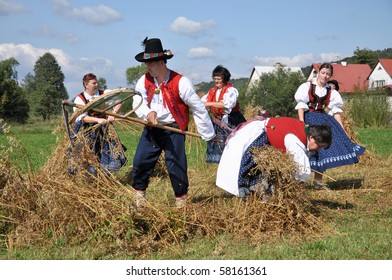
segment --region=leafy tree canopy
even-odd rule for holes
[[[257,84],[252,87],[246,95],[246,103],[250,103],[254,106],[260,106],[267,111],[270,116],[284,116],[295,117],[296,113],[295,109],[296,103],[293,96],[300,84],[305,83],[305,78],[300,72],[291,72],[290,70],[286,70],[282,68],[275,73],[268,73],[262,74]]]
[[[20,64],[15,58],[10,58],[0,62],[0,117],[8,121],[13,121],[21,123],[24,123],[28,120],[29,106],[23,90],[18,84],[17,79],[17,72],[15,68]]]
[[[50,53],[46,53],[36,61],[34,68],[35,75],[27,77],[26,80],[31,87],[28,90],[30,104],[35,114],[42,117],[45,120],[50,120],[51,117],[60,113],[60,108],[61,100],[68,99],[68,94],[64,85],[64,75],[61,70],[61,69],[54,56]]]
[[[127,84],[131,86],[134,86],[139,78],[146,73],[147,73],[147,67],[143,62],[143,64],[133,67],[131,67],[127,68],[126,73]]]
[[[105,90],[107,89],[106,80],[106,79],[101,77],[99,78],[98,79],[99,89],[101,90]]]

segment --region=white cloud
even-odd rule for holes
[[[250,61],[256,66],[272,66],[279,62],[284,65],[290,67],[304,67],[309,66],[313,63],[318,63],[329,62],[339,60],[347,56],[343,54],[337,53],[322,53],[320,54],[303,54],[297,55],[293,57],[286,57],[282,56],[278,57],[255,57]]]
[[[207,48],[203,47],[199,47],[197,48],[193,48],[188,51],[187,56],[187,57],[192,58],[199,58],[212,57],[215,55],[213,51]]]
[[[190,20],[185,17],[181,16],[181,17],[176,18],[174,22],[170,25],[170,30],[177,33],[186,34],[190,35],[204,31],[216,25],[215,21],[209,20],[211,21],[198,22]]]
[[[16,13],[26,12],[28,9],[24,6],[20,4],[14,3],[7,0],[0,0],[0,15],[7,15],[11,14]]]
[[[118,76],[118,72],[114,71],[114,67],[112,61],[106,58],[96,57],[89,57],[73,58],[62,50],[53,48],[49,49],[41,48],[37,48],[29,44],[17,44],[8,43],[4,44],[0,44],[0,60],[4,60],[12,57],[16,59],[19,63],[16,69],[20,83],[28,73],[34,74],[34,66],[37,60],[46,53],[49,52],[55,57],[65,77],[65,82],[64,82],[70,96],[72,97],[82,89],[82,85],[81,81],[84,74],[92,71],[100,77],[105,77],[108,81],[113,80],[118,81],[121,77]]]
[[[56,12],[63,15],[68,18],[75,19],[86,22],[90,24],[104,24],[116,21],[122,20],[122,15],[118,12],[107,6],[100,4],[94,7],[86,7],[78,8],[72,7],[67,0],[53,0],[53,6]]]

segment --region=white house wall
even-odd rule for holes
[[[392,84],[392,79],[391,77],[386,71],[380,62],[375,66],[375,67],[373,71],[369,77],[369,89],[374,88],[376,87],[376,83],[374,82],[384,80],[385,82],[384,86],[385,85],[389,85]]]
[[[248,89],[252,88],[250,87],[252,86],[258,82],[260,78],[263,74],[267,74],[275,72],[277,70],[276,66],[255,66],[253,69],[248,85]],[[283,67],[283,69],[287,71],[289,70],[292,72],[300,72],[302,75],[302,71],[300,67]]]

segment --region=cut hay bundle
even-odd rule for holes
[[[106,244],[108,249],[112,246],[128,249],[136,254],[146,251],[154,250],[166,242],[163,238],[156,238],[170,226],[165,225],[168,221],[154,207],[147,205],[141,214],[135,207],[135,194],[133,189],[120,183],[116,177],[100,169],[100,165],[93,156],[89,156],[88,163],[94,166],[98,172],[95,177],[85,169],[85,162],[77,167],[78,172],[73,175],[68,174],[68,165],[67,152],[69,145],[68,141],[61,140],[52,156],[41,170],[34,175],[31,171],[26,175],[22,175],[4,156],[0,162],[2,189],[0,198],[2,233],[7,235],[6,245],[11,249],[15,246],[22,247],[32,245],[54,245],[61,241],[71,245],[77,245],[92,242]],[[174,239],[171,235],[167,239]]]
[[[243,114],[246,120],[250,120],[254,118],[256,116],[260,115],[260,114],[263,110],[264,109],[260,106],[254,106],[250,103],[248,103],[243,110]]]
[[[121,182],[117,177],[102,170],[94,157],[90,158],[88,163],[93,165],[98,172],[94,177],[82,166],[78,166],[78,171],[74,176],[67,173],[67,151],[70,143],[62,138],[52,156],[39,172],[22,175],[5,161],[1,163],[3,189],[0,200],[2,214],[3,232],[7,237],[7,245],[10,249],[16,246],[20,247],[32,245],[53,246],[62,242],[72,246],[76,245],[89,244],[93,248],[101,248],[112,253],[118,250],[134,256],[164,249],[175,244],[180,245],[184,241],[199,236],[214,238],[221,234],[229,233],[235,238],[241,239],[245,238],[255,243],[275,237],[288,234],[292,236],[301,237],[315,236],[325,229],[320,220],[314,216],[303,185],[296,182],[292,175],[294,164],[289,157],[273,149],[254,151],[257,167],[267,173],[267,177],[275,183],[275,193],[267,202],[255,196],[249,198],[246,202],[218,191],[215,186],[216,165],[212,165],[206,170],[190,170],[190,190],[188,207],[183,210],[176,210],[171,206],[174,199],[168,177],[151,178],[147,204],[141,209],[136,209],[134,201],[136,197],[131,186]]]
[[[253,243],[275,240],[282,236],[290,236],[294,238],[311,238],[333,232],[316,215],[316,211],[311,204],[304,184],[295,180],[293,172],[297,167],[291,156],[283,153],[271,147],[267,146],[262,148],[255,148],[253,152],[257,164],[255,169],[263,171],[268,180],[275,185],[274,194],[267,199],[263,199],[263,195],[253,195],[248,197],[245,202],[241,199],[223,194],[224,195],[204,196],[203,200],[199,200],[187,209],[187,216],[182,222],[182,233],[187,236],[198,234],[210,237],[215,237],[220,234],[229,233],[236,239],[245,239]]]
[[[266,203],[260,203],[259,199],[251,201],[250,204],[253,208],[253,213],[262,212],[260,219],[264,221],[264,229],[269,231],[273,234],[296,233],[308,236],[313,236],[318,234],[326,229],[322,222],[314,214],[314,209],[311,204],[306,189],[306,185],[296,180],[293,174],[298,168],[291,155],[282,153],[281,151],[269,146],[265,146],[258,148],[254,148],[252,151],[256,165],[255,169],[263,173],[269,184],[274,186],[273,196],[267,195],[267,199]],[[261,196],[265,199],[265,193]]]

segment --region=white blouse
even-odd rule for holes
[[[236,106],[239,94],[239,93],[237,89],[233,87],[229,87],[226,91],[223,96],[223,98],[220,102],[224,103],[224,116],[222,116],[222,120],[227,123],[228,123],[228,116],[231,112],[232,109]],[[219,102],[219,98],[222,88],[218,89],[215,96],[216,100],[213,102]],[[208,93],[201,98],[203,102],[207,102]]]
[[[92,96],[89,94],[85,92],[83,92],[87,102],[89,102],[94,99],[100,96],[98,89],[95,94]],[[75,104],[82,105],[86,105],[82,99],[82,98],[79,97],[79,95],[75,98],[74,102]],[[86,115],[87,117],[87,112],[84,113],[80,115],[76,118],[76,122],[81,121]],[[74,111],[77,110],[76,106],[75,108],[74,106]]]
[[[308,106],[309,98],[308,94],[310,86],[309,81],[299,86],[295,94],[295,99],[297,103],[295,108],[296,110],[300,109],[304,109],[306,112],[309,108]],[[333,89],[331,93],[330,101],[328,107],[331,110],[327,113],[332,116],[337,113],[341,113],[343,112],[342,108],[344,104],[339,92]],[[322,97],[327,94],[327,89],[330,87],[327,83],[326,86],[322,88],[317,85],[315,81],[311,82],[316,85],[315,92],[316,96]]]
[[[216,181],[216,185],[230,193],[237,196],[239,195],[238,184],[238,178],[241,166],[241,159],[246,150],[249,146],[260,134],[264,132],[269,119],[261,121],[256,120],[249,122],[236,132],[229,140],[224,148],[220,162],[218,166]],[[296,179],[305,182],[309,181],[311,176],[311,172],[307,149],[301,141],[294,134],[288,133],[284,139],[284,144],[286,148],[286,153],[293,155],[294,160],[298,165],[298,169],[293,172]]]
[[[190,80],[186,77],[182,76],[179,82],[179,95],[186,105],[188,105],[193,114],[193,116],[198,132],[200,133],[203,140],[208,141],[215,137],[215,132],[207,110],[199,97],[196,93]],[[136,111],[137,116],[143,120],[147,120],[147,115],[153,111],[157,113],[157,120],[159,125],[166,125],[175,122],[175,120],[167,106],[164,106],[161,92],[158,94],[154,94],[149,109],[147,99],[147,92],[145,88],[145,74],[138,81],[135,88],[135,91],[141,93],[143,101],[141,106]],[[140,103],[141,99],[139,95],[135,95],[133,98],[133,107],[136,107]],[[170,70],[166,78],[165,82],[167,82],[170,76]],[[156,79],[154,78],[155,85],[159,88],[159,86]]]

